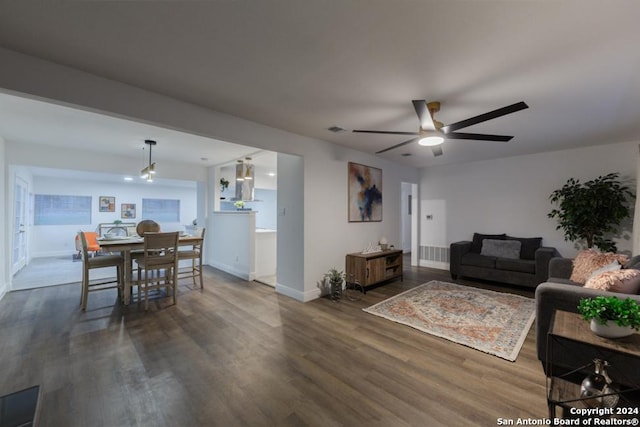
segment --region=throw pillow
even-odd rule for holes
[[[494,235],[474,233],[471,247],[470,251],[475,253],[480,254],[482,248],[484,238],[485,239],[504,240],[507,234],[498,234]]]
[[[570,280],[580,284],[584,285],[592,272],[616,260],[621,264],[623,264],[627,261],[628,257],[622,254],[617,254],[609,252],[605,253],[599,252],[593,249],[587,249],[579,253],[573,261],[573,268]]]
[[[481,255],[491,256],[503,258],[520,259],[521,242],[514,240],[506,240],[484,239],[482,244]]]
[[[640,289],[640,270],[632,269],[622,269],[620,270],[603,272],[587,281],[585,288],[596,289],[604,291],[616,292],[628,294],[637,294]]]
[[[614,261],[604,266],[593,271],[589,276],[586,281],[586,283],[587,283],[593,278],[607,271],[613,271],[620,270],[622,267],[617,260],[614,260]]]
[[[541,247],[542,239],[541,237],[531,238],[522,238],[516,237],[506,236],[506,240],[516,240],[521,242],[521,249],[520,258],[528,260],[535,260],[535,251]]]

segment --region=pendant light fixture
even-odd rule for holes
[[[244,162],[245,168],[244,179],[247,180],[252,180],[253,178],[253,165],[249,162],[252,160],[250,156],[245,158],[245,164]]]
[[[244,181],[244,167],[243,160],[237,160],[236,169],[236,181],[240,182]]]
[[[141,171],[141,178],[145,179],[149,182],[153,182],[153,176],[156,172],[156,163],[152,161],[152,147],[156,145],[156,141],[152,140],[145,140],[145,144],[149,145],[149,159],[148,166],[144,167]]]

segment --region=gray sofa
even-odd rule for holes
[[[554,247],[541,247],[542,238],[524,238],[508,236],[504,234],[491,235],[474,233],[473,240],[451,243],[450,248],[450,272],[453,279],[457,279],[459,276],[493,281],[534,288],[539,284],[546,281],[548,277],[548,267],[550,259],[560,256]],[[482,255],[483,244],[486,239],[492,240],[519,241],[521,245],[519,259]]]
[[[580,299],[593,297],[601,295],[608,296],[614,295],[621,299],[632,298],[640,303],[640,295],[632,295],[586,288],[570,280],[573,268],[573,259],[567,258],[553,258],[549,264],[549,278],[545,283],[541,283],[535,290],[536,312],[536,347],[538,358],[542,363],[544,370],[552,369],[555,374],[569,371],[585,364],[597,357],[603,357],[593,347],[576,345],[559,354],[554,354],[552,368],[547,362],[547,336],[555,311],[560,310],[577,313]],[[611,377],[628,385],[640,384],[640,360],[633,369],[628,365],[620,366],[613,362],[609,372]],[[629,268],[640,269],[640,256],[634,256],[622,268]]]

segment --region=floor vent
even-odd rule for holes
[[[449,263],[450,257],[450,250],[448,247],[428,246],[420,246],[420,260],[430,261],[437,262],[445,263]]]

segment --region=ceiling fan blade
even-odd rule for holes
[[[415,141],[416,139],[417,138],[413,138],[409,140],[408,140],[390,147],[376,152],[376,154],[380,154],[400,147],[411,143]]]
[[[415,132],[411,132],[391,131],[387,131],[367,130],[352,130],[352,132],[357,133],[365,133],[384,134],[405,135],[419,135],[419,133]]]
[[[439,145],[437,146],[433,146],[431,147],[434,157],[437,157],[443,155],[443,151],[441,146]]]
[[[475,140],[490,141],[507,142],[511,140],[514,136],[497,135],[487,134],[465,133],[461,133],[453,132],[446,135],[446,139],[456,139]]]
[[[429,111],[425,100],[413,100],[412,102],[417,115],[419,119],[421,128],[424,130],[435,130],[435,125]]]
[[[445,134],[476,124],[496,118],[522,110],[528,108],[528,105],[524,102],[520,102],[486,113],[455,123],[443,127],[442,130]]]

